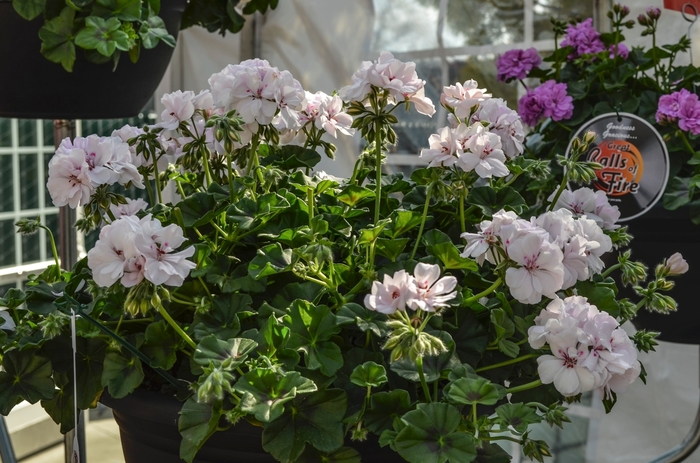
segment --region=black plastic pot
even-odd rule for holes
[[[115,71],[111,62],[101,65],[93,64],[83,57],[83,49],[76,49],[77,59],[72,73],[66,72],[60,64],[49,62],[40,52],[41,43],[37,33],[44,22],[41,17],[29,22],[19,16],[7,0],[0,0],[0,117],[59,119],[91,119],[124,118],[136,116],[149,101],[161,80],[171,59],[173,48],[161,42],[153,50],[142,49],[140,58],[136,64],[132,63],[124,52]],[[168,0],[161,2],[160,14],[170,34],[177,38],[182,15],[188,0]]]
[[[174,398],[145,390],[138,390],[122,399],[114,399],[105,391],[100,401],[112,409],[116,421],[120,429],[121,440],[126,463],[181,463],[179,452],[181,437],[177,428],[178,413],[183,405]],[[196,456],[195,463],[276,463],[275,459],[265,452],[262,446],[262,428],[254,426],[244,420],[240,420],[236,425],[223,432],[216,432],[205,444]],[[389,449],[379,447],[376,438],[371,435],[365,442],[346,442],[361,454],[363,463],[397,463],[405,461]]]
[[[652,313],[642,308],[633,322],[639,328],[661,332],[659,339],[671,342],[693,344],[700,344],[700,313],[698,309],[698,286],[700,282],[700,226],[694,224],[690,221],[688,208],[684,208],[674,211],[669,211],[658,205],[646,214],[623,225],[629,225],[629,233],[634,236],[631,247],[633,260],[640,261],[648,266],[652,276],[656,265],[676,252],[680,252],[689,264],[689,270],[686,274],[672,278],[676,285],[669,294],[678,302],[678,310],[668,315]]]

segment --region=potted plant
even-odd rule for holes
[[[237,33],[245,22],[243,15],[276,7],[276,0],[231,1],[225,0],[171,0],[162,3],[158,0],[115,1],[105,0],[60,1],[46,2],[0,0],[0,58],[9,72],[2,72],[0,86],[7,90],[0,97],[0,117],[16,117],[58,119],[131,117],[140,112],[151,98],[169,63],[182,20],[182,27],[201,25],[212,31]]]
[[[645,306],[669,307],[671,279],[688,269],[679,254],[662,262],[648,281],[643,267],[624,256],[606,270],[601,257],[630,240],[625,231],[605,221],[616,209],[605,202],[590,217],[558,206],[556,196],[540,216],[524,215],[532,207],[511,185],[520,178],[540,175],[542,164],[522,157],[524,136],[518,114],[471,81],[444,88],[442,100],[454,124],[433,135],[421,156],[430,164],[407,177],[381,173],[386,144],[396,142],[394,109],[403,106],[429,116],[436,112],[412,63],[403,63],[385,51],[376,62],[365,62],[338,95],[305,92],[292,75],[258,59],[230,66],[210,77],[211,90],[167,93],[161,123],[141,129],[127,126],[108,137],[89,136],[63,140],[49,166],[48,189],[56,206],[84,207],[78,229],[101,229],[97,244],[68,272],[57,263],[2,298],[2,371],[0,375],[0,412],[7,414],[19,400],[39,401],[64,431],[73,427],[75,407],[85,410],[101,400],[115,409],[128,461],[321,461],[487,462],[511,459],[497,442],[518,442],[528,456],[540,461],[550,452],[546,442],[529,438],[528,426],[542,421],[559,426],[567,420],[564,404],[599,389],[607,408],[643,371],[636,352],[653,350],[655,333],[637,332],[631,339],[619,325]],[[336,156],[333,139],[358,131],[367,144],[348,179],[311,171],[322,155]],[[574,154],[556,190],[560,196],[567,182],[594,175],[593,164],[580,159],[594,135],[575,140]],[[613,272],[644,289],[644,297],[617,299]],[[111,187],[118,184],[146,189],[150,201],[127,199]],[[36,220],[18,222],[21,234],[46,228]],[[179,193],[173,202],[162,201],[166,183]]]
[[[700,257],[697,235],[700,221],[700,194],[696,187],[700,128],[695,121],[700,108],[695,86],[700,70],[692,65],[677,65],[676,58],[690,49],[690,40],[684,36],[676,44],[658,45],[655,37],[661,10],[651,7],[635,21],[628,18],[629,8],[616,4],[608,14],[612,24],[612,32],[599,34],[592,26],[591,19],[567,24],[553,22],[557,46],[551,55],[542,60],[535,50],[511,50],[498,58],[498,77],[503,81],[520,80],[527,90],[519,103],[520,114],[532,129],[527,139],[528,152],[532,158],[552,160],[566,152],[572,136],[606,114],[620,117],[610,119],[614,127],[624,127],[627,122],[615,122],[636,118],[648,122],[648,139],[630,135],[629,140],[618,137],[614,128],[610,137],[604,139],[602,130],[588,154],[589,159],[599,153],[602,140],[617,139],[630,148],[620,152],[632,164],[638,163],[644,174],[629,182],[638,182],[639,190],[623,194],[605,189],[612,184],[601,179],[612,174],[603,169],[590,181],[596,190],[604,190],[612,201],[628,201],[629,208],[624,212],[621,222],[635,238],[632,248],[634,257],[650,266],[671,250],[681,246],[690,262]],[[637,323],[661,331],[661,339],[698,344],[697,324],[692,313],[681,311],[668,316],[643,312],[637,319]],[[675,296],[683,308],[690,307],[694,300],[693,283],[698,275],[693,271],[678,283]],[[637,47],[630,49],[625,45],[623,30],[643,26],[642,36],[652,37],[652,46],[648,49]],[[558,180],[552,177],[530,186],[532,192],[546,192]],[[668,159],[659,165],[660,155],[652,159],[657,141],[668,153]],[[645,185],[656,183],[656,192],[643,191]],[[542,61],[548,63],[548,69],[540,66]],[[527,84],[539,81],[537,88]]]

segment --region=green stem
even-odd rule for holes
[[[54,259],[56,267],[60,270],[61,267],[59,261],[59,257],[56,246],[55,239],[52,232],[48,227],[41,225],[40,224],[40,228],[44,229],[47,233],[50,241],[52,252]]]
[[[512,176],[512,178],[502,185],[502,187],[506,187],[511,185],[521,174],[522,173],[517,173]]]
[[[313,220],[314,214],[314,193],[313,191],[310,187],[307,191],[307,197],[309,221],[309,227],[313,229],[312,218]]]
[[[695,151],[691,145],[685,134],[683,130],[678,130],[678,133],[680,133],[682,141],[686,147],[692,155],[693,157],[697,156]]]
[[[462,304],[468,304],[477,301],[483,297],[487,296],[498,288],[503,282],[501,278],[498,278],[492,285],[483,291],[464,300]]]
[[[465,189],[461,190],[460,193],[459,211],[461,232],[464,233],[466,232],[465,209],[464,206],[465,205],[466,193],[466,186]]]
[[[362,156],[359,156],[356,162],[355,163],[352,176],[349,182],[351,185],[355,183],[358,174],[361,169],[363,164],[362,160]]]
[[[184,331],[176,322],[165,309],[162,304],[158,304],[156,308],[157,310],[166,321],[180,336],[191,348],[196,350],[197,345]]]
[[[552,200],[548,210],[552,212],[558,200],[566,187],[568,178],[568,175],[564,174],[562,181],[555,195]]]
[[[231,153],[227,153],[226,155],[227,161],[228,179],[230,194],[230,200],[233,204],[235,197],[234,193],[233,180],[234,176],[233,171],[231,155]]]
[[[151,183],[148,177],[144,175],[145,179],[145,184],[148,195],[149,196],[150,204],[153,205],[155,204],[155,199],[152,188]]]
[[[610,267],[604,272],[601,275],[602,278],[605,278],[611,273],[622,266],[622,264],[618,263],[616,264],[615,264]]]
[[[375,120],[375,165],[376,173],[375,171],[376,179],[374,224],[376,225],[379,221],[381,200],[381,161],[382,151],[381,128],[380,120]]]
[[[416,365],[418,372],[422,389],[427,402],[432,402],[432,398],[426,382],[424,372],[422,355],[418,355],[416,359]]]
[[[433,185],[432,183],[428,185],[426,193],[426,200],[423,211],[421,222],[418,234],[411,256],[411,260],[414,259],[416,253],[422,236],[427,216]]]
[[[478,430],[477,411],[477,403],[473,401],[472,406],[472,413],[471,411],[473,426],[474,424],[475,433],[478,434]]]
[[[535,358],[541,355],[533,353],[534,354],[528,354],[512,359],[494,364],[489,365],[479,368],[475,370],[477,373],[485,371],[491,370],[521,362],[528,359]]]
[[[541,379],[537,379],[537,380],[518,386],[506,389],[506,393],[511,394],[521,392],[538,387],[542,385]]]
[[[159,174],[157,162],[157,160],[154,155],[152,155],[153,161],[154,171],[154,175],[156,190],[157,193],[158,203],[162,204],[163,203],[161,187],[160,188]]]
[[[200,149],[205,175],[207,181],[207,185],[211,185],[213,182],[209,164],[209,151],[206,147],[202,146]]]

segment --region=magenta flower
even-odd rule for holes
[[[542,60],[535,48],[531,48],[526,50],[518,49],[510,50],[499,56],[496,62],[497,72],[497,80],[503,82],[513,78],[524,79],[532,69],[538,67]]]
[[[629,54],[629,49],[622,43],[618,43],[617,45],[613,44],[609,47],[610,55],[609,54],[610,59],[614,59],[617,56],[619,56],[626,60]]]
[[[550,117],[556,121],[566,120],[572,117],[574,108],[572,97],[567,94],[567,85],[564,83],[558,83],[554,80],[550,80],[545,82],[534,90],[530,91],[520,100],[518,109],[521,117],[524,122],[531,126],[535,126],[542,118]]]
[[[682,89],[678,92],[675,92],[670,94],[661,96],[659,100],[656,116],[656,122],[676,122],[679,116],[679,112],[681,105],[681,103],[692,95],[687,89]],[[694,99],[697,100],[697,95]]]
[[[596,54],[606,49],[600,38],[600,34],[595,29],[592,24],[592,18],[589,18],[578,24],[569,24],[567,30],[566,38],[562,41],[561,46],[570,46],[574,47],[575,53],[569,56],[569,60],[585,54]]]
[[[700,134],[700,103],[697,95],[693,93],[689,93],[687,97],[680,102],[680,108],[678,112],[678,124],[681,129],[689,132],[695,135]]]

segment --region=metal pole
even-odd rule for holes
[[[67,206],[59,208],[59,220],[58,249],[61,267],[65,269],[71,269],[78,259],[77,238],[77,231],[74,225],[77,219],[75,210]],[[86,463],[85,442],[85,430],[84,421],[81,417],[82,413],[78,412],[79,416],[77,429],[72,430],[65,434],[64,438],[65,458],[65,463],[73,463],[73,445],[74,437],[77,432],[81,463]],[[74,120],[68,120],[60,119],[54,121],[54,137],[55,147],[58,147],[60,143],[64,138],[68,137],[72,139],[76,136]]]
[[[2,461],[2,463],[17,463],[17,461],[9,434],[4,417],[0,416],[0,458]]]

